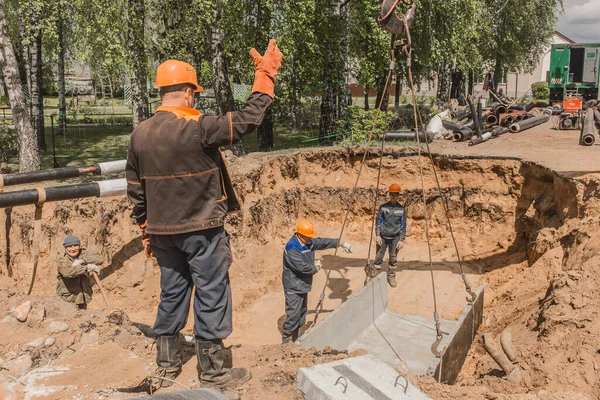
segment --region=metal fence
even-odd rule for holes
[[[122,159],[126,157],[129,139],[132,129],[132,112],[104,113],[92,108],[79,112],[60,114],[55,107],[47,107],[44,115],[34,115],[32,119],[35,126],[44,125],[44,138],[45,150],[41,154],[43,168],[87,165],[100,161]],[[276,98],[271,108],[271,117],[273,124],[273,150],[318,146],[320,142],[319,135],[322,111],[321,99],[322,91],[327,89],[326,85],[307,86],[298,91],[294,102],[283,103]],[[18,145],[12,125],[12,113],[9,107],[0,108],[0,156],[4,164],[16,169],[18,160]],[[346,105],[344,85],[336,82],[336,102],[332,111],[340,126],[345,126],[349,132],[347,116],[341,114]],[[204,114],[217,114],[216,100],[210,89],[197,99],[196,108]],[[251,85],[233,85],[235,107],[240,110],[251,91]],[[257,134],[251,134],[243,138],[242,142],[247,153],[257,151]],[[339,129],[328,139],[335,140],[346,134],[344,129]],[[155,101],[147,103],[152,115],[160,103]],[[63,118],[65,123],[61,124]]]

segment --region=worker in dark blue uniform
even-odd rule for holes
[[[407,222],[406,213],[406,209],[398,202],[401,186],[395,183],[390,186],[388,191],[390,200],[379,207],[376,222],[376,256],[374,266],[371,277],[376,276],[381,270],[386,249],[389,249],[389,266],[387,280],[391,287],[397,287],[396,279],[397,255],[402,246],[406,236],[406,226]]]
[[[350,243],[345,242],[341,245],[339,239],[317,238],[314,227],[310,222],[303,220],[298,225],[295,233],[286,245],[283,256],[283,270],[282,279],[285,295],[285,304],[286,319],[283,325],[282,332],[283,343],[294,341],[298,338],[299,329],[305,324],[307,309],[307,296],[312,287],[313,276],[321,269],[321,260],[315,260],[315,251],[335,248],[339,246],[349,253],[351,249]]]

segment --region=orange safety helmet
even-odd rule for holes
[[[394,183],[390,185],[388,192],[391,193],[399,193],[401,192],[401,188],[399,184],[395,183]]]
[[[182,61],[172,59],[166,61],[159,65],[156,72],[156,88],[188,83],[196,88],[195,92],[199,92],[204,91],[202,87],[197,84],[197,75],[195,69],[189,64]]]
[[[298,223],[296,230],[296,233],[306,237],[313,238],[317,236],[315,232],[313,224],[305,220],[303,220]]]

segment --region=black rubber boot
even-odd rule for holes
[[[175,335],[171,336],[158,336],[156,340],[157,354],[156,358],[157,368],[155,375],[159,377],[163,377],[171,379],[175,379],[180,372],[182,363],[180,351],[180,342],[179,335]],[[174,385],[170,380],[158,379],[156,386],[157,388],[164,387],[168,387]]]
[[[245,368],[224,368],[225,356],[225,351],[222,340],[206,341],[202,341],[196,340],[196,353],[198,360],[198,364],[197,369],[200,382],[203,387],[210,387],[218,389],[232,389],[250,380],[252,375],[249,369]]]
[[[292,336],[292,334],[288,334],[284,333],[282,335],[282,344],[291,343],[293,341]]]
[[[299,335],[299,328],[293,332],[288,334],[286,333],[282,333],[282,344],[291,343],[289,342],[294,342],[298,339]]]

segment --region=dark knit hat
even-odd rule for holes
[[[68,236],[64,239],[63,244],[63,246],[66,247],[76,245],[81,245],[79,237],[75,236]]]

